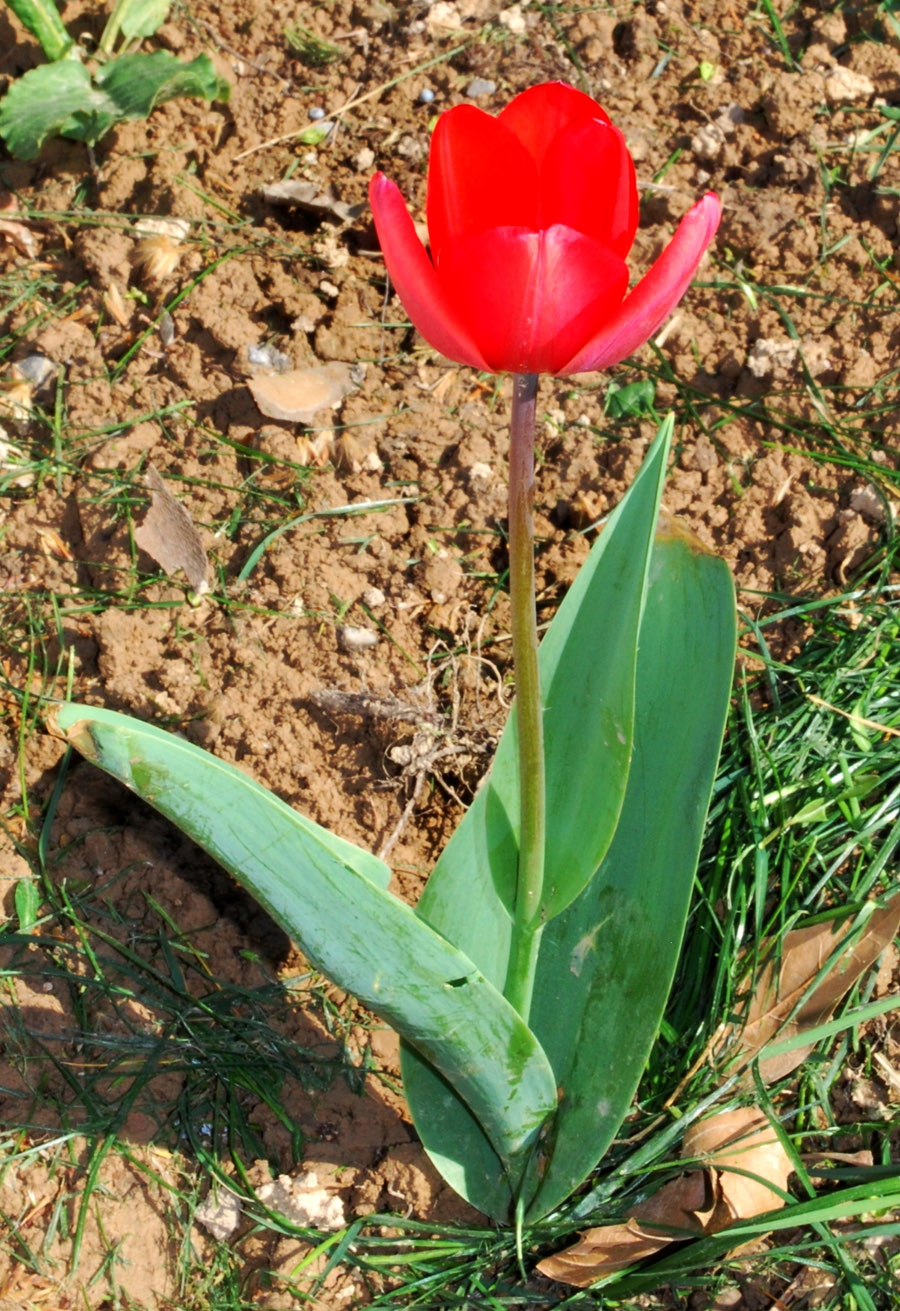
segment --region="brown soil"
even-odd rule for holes
[[[290,173],[357,205],[376,166],[398,181],[418,217],[423,207],[429,115],[464,100],[472,78],[490,78],[498,89],[477,102],[493,110],[526,85],[579,74],[625,132],[645,190],[632,269],[644,269],[697,195],[712,187],[725,204],[714,256],[662,336],[664,366],[694,398],[688,407],[670,381],[658,384],[657,406],[679,403],[676,454],[664,502],[729,561],[749,611],[768,593],[826,592],[853,577],[881,539],[878,496],[851,500],[860,478],[804,453],[804,427],[832,404],[844,446],[869,453],[873,481],[897,469],[896,432],[856,422],[851,406],[891,370],[900,331],[895,292],[896,156],[870,181],[873,154],[828,151],[883,121],[877,106],[900,86],[898,43],[877,36],[875,7],[825,15],[817,3],[794,5],[784,30],[802,62],[791,72],[763,20],[727,0],[545,9],[485,0],[390,5],[374,0],[300,6],[283,0],[196,1],[189,17],[162,29],[161,45],[188,56],[207,48],[234,86],[229,107],[174,102],[103,140],[93,165],[79,144],[51,142],[36,165],[0,160],[0,182],[47,216],[31,225],[39,247],[33,274],[50,269],[75,298],[31,325],[34,307],[11,310],[0,330],[20,337],[14,356],[40,351],[65,370],[66,474],[8,496],[3,509],[3,586],[46,616],[45,660],[72,653],[75,696],[176,727],[345,837],[377,851],[390,841],[397,890],[413,901],[486,763],[508,699],[507,607],[493,580],[501,569],[510,384],[449,365],[403,328],[403,308],[384,298],[384,273],[367,215],[346,223],[267,203],[260,190]],[[2,967],[16,970],[0,1084],[0,1126],[22,1123],[39,1067],[46,1129],[73,1132],[67,1174],[36,1164],[4,1177],[0,1205],[38,1243],[58,1202],[70,1217],[46,1249],[45,1305],[103,1305],[110,1279],[91,1280],[110,1245],[122,1242],[114,1282],[139,1307],[177,1305],[180,1225],[148,1182],[146,1165],[189,1192],[190,1151],[171,1134],[184,1072],[161,1069],[130,1102],[118,1131],[140,1165],[112,1151],[101,1165],[75,1282],[65,1282],[72,1221],[92,1148],[83,1102],[66,1080],[86,1057],[83,1034],[138,1038],[169,1022],[153,998],[122,991],[122,1004],[85,1002],[50,976],[79,960],[74,930],[59,928],[58,948],[8,949]],[[178,941],[188,990],[203,998],[211,978],[248,992],[303,974],[302,962],[268,920],[181,837],[88,766],[72,765],[51,832],[52,879],[75,891],[91,886],[82,916],[164,971],[166,940]],[[351,1216],[388,1209],[437,1220],[467,1214],[426,1161],[396,1090],[396,1044],[340,995],[309,986],[309,1004],[274,1002],[271,1022],[321,1076],[286,1072],[280,1094],[290,1125],[248,1089],[235,1094],[272,1167],[291,1176],[308,1167]],[[580,530],[615,504],[635,472],[656,424],[604,420],[605,377],[541,381],[538,572],[542,618],[547,618],[590,547]],[[270,342],[298,367],[325,361],[364,365],[339,408],[313,431],[263,418],[247,389],[248,349]],[[189,512],[213,560],[213,588],[198,601],[139,552],[134,586],[133,524],[144,512],[143,470],[151,460]],[[192,225],[173,266],[155,283],[135,265],[137,215],[181,216]],[[271,1308],[291,1302],[264,1271],[290,1271],[298,1244],[269,1235],[246,1244],[248,1292]],[[33,819],[54,785],[61,747],[37,730],[28,737],[24,777]],[[422,708],[448,710],[457,695],[459,752],[432,783]],[[281,33],[298,20],[341,45],[341,59],[313,70],[294,59]],[[237,575],[269,529],[306,511],[386,499],[390,506],[354,517],[313,517],[272,541],[243,583]],[[322,708],[323,689],[399,698],[413,708],[407,719]],[[0,84],[37,62],[36,48],[7,13],[0,16]],[[16,718],[0,751],[5,814],[22,805]],[[316,103],[340,124],[327,146],[297,144]],[[0,1258],[0,1290],[24,1300],[37,1295],[9,1255]],[[124,367],[117,367],[163,304],[188,287],[164,332],[150,331]],[[342,1274],[321,1305],[361,1305],[364,1289]],[[801,294],[778,302],[741,291],[746,277],[763,286],[792,284]],[[15,642],[6,656],[11,682],[40,690]],[[4,875],[7,911],[26,862],[10,850]],[[765,425],[761,401],[792,415],[794,436]],[[346,650],[342,623],[372,630],[374,646]],[[24,265],[24,255],[0,244],[0,276]],[[384,1076],[348,1078],[367,1054]],[[38,1046],[58,1063],[29,1063]],[[414,814],[397,829],[414,790]]]

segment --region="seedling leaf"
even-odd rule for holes
[[[187,64],[165,51],[124,55],[111,61],[98,72],[96,82],[115,104],[119,118],[140,118],[148,116],[156,105],[181,96],[227,101],[230,94],[230,84],[218,75],[208,55],[201,54]]]
[[[30,70],[14,81],[0,104],[0,132],[14,156],[24,159],[35,159],[46,139],[54,135],[64,135],[94,143],[115,122],[120,113],[110,97],[92,85],[88,70],[76,61],[64,60]]]
[[[127,0],[118,14],[120,30],[126,41],[136,41],[154,34],[166,19],[171,5],[171,0]]]
[[[54,61],[63,58],[73,47],[73,42],[62,22],[53,0],[7,0],[8,4],[24,27],[39,40],[43,51],[48,60]]]

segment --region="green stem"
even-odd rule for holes
[[[98,53],[108,57],[112,55],[114,46],[120,32],[123,16],[130,5],[130,0],[117,0],[106,24],[98,45]]]
[[[509,465],[509,577],[518,738],[520,793],[520,829],[517,882],[509,962],[504,995],[526,1020],[530,1008],[539,941],[542,928],[541,909],[544,875],[545,829],[545,773],[534,581],[534,545],[533,512],[535,411],[538,379],[536,375],[515,375],[514,384]]]
[[[47,59],[52,62],[63,58],[73,48],[73,42],[66,29],[52,0],[8,0],[10,7],[29,32],[37,38]]]

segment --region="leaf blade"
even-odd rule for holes
[[[727,712],[737,632],[733,585],[728,567],[670,524],[658,537],[640,639],[634,755],[624,805],[611,847],[588,888],[566,913],[548,926],[541,944],[531,1025],[545,1048],[562,1092],[554,1124],[554,1137],[529,1214],[542,1215],[563,1200],[602,1157],[626,1115],[657,1032],[676,967]]]
[[[96,85],[114,102],[119,118],[146,118],[157,105],[180,96],[201,98],[207,101],[221,100],[227,102],[230,95],[230,84],[218,75],[209,56],[202,54],[184,64],[166,50],[123,55],[109,61],[96,75]]]
[[[237,878],[301,946],[314,965],[385,1018],[455,1086],[490,1139],[504,1167],[515,1177],[529,1156],[531,1144],[556,1102],[555,1084],[546,1058],[527,1026],[470,960],[382,887],[381,862],[302,817],[235,768],[175,736],[117,713],[69,703],[56,711],[54,731],[176,823]]]

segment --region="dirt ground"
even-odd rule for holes
[[[176,727],[343,836],[390,855],[399,892],[413,901],[488,760],[510,697],[503,540],[510,383],[447,364],[406,327],[402,307],[389,298],[365,199],[370,173],[383,168],[422,218],[430,117],[466,99],[494,111],[527,85],[556,77],[584,85],[624,130],[642,185],[642,222],[630,266],[641,273],[703,190],[717,190],[725,210],[713,254],[659,341],[616,374],[619,382],[657,373],[656,408],[677,407],[676,454],[664,501],[732,565],[745,611],[757,613],[768,594],[825,593],[854,579],[884,537],[883,484],[899,461],[894,420],[855,419],[890,382],[898,345],[896,155],[870,175],[886,137],[868,139],[900,92],[900,47],[875,6],[793,5],[783,29],[798,66],[790,68],[764,12],[725,0],[542,6],[483,0],[420,3],[196,0],[161,29],[159,44],[185,57],[207,49],[234,87],[228,106],[176,101],[106,137],[92,158],[79,143],[51,142],[34,165],[0,157],[0,185],[33,209],[34,258],[0,243],[0,274],[54,275],[56,306],[12,305],[0,328],[16,345],[5,365],[37,352],[57,365],[66,443],[61,473],[3,495],[0,585],[24,607],[56,597],[43,655],[77,697]],[[237,994],[303,976],[303,962],[269,921],[176,833],[87,766],[72,764],[50,836],[54,879],[95,890],[83,915],[162,970],[166,935],[196,953],[184,987],[203,997],[207,978],[228,981]],[[384,1209],[436,1220],[467,1214],[423,1157],[396,1086],[396,1043],[332,990],[318,988],[307,1006],[284,1004],[277,1024],[316,1061],[362,1069],[363,1095],[345,1078],[283,1076],[280,1120],[264,1096],[240,1092],[266,1158],[287,1176],[309,1169],[348,1218]],[[605,419],[606,377],[541,381],[538,509],[540,618],[547,619],[590,546],[589,526],[619,500],[656,428],[651,417]],[[139,1307],[178,1305],[178,1240],[143,1167],[184,1190],[171,1119],[185,1073],[162,1068],[134,1092],[117,1130],[142,1167],[113,1152],[99,1163],[99,1197],[81,1238],[80,1270],[94,1275],[109,1244],[121,1243],[117,1285]],[[79,1007],[74,989],[46,985],[47,949],[6,951],[25,1028],[56,1039],[57,1066],[40,1067],[57,1092],[47,1131],[89,1127],[61,1068],[81,1050],[76,1029],[132,1039],[164,1024],[152,1000],[132,994]],[[307,427],[262,416],[247,385],[261,347],[273,347],[297,367],[329,362],[352,369],[349,395]],[[168,579],[133,539],[149,498],[143,475],[151,463],[188,511],[211,557],[210,591],[195,598],[180,573]],[[0,748],[4,814],[21,809],[23,783],[35,818],[55,783],[61,746],[35,728],[19,771],[17,719]],[[0,1207],[32,1242],[44,1235],[63,1183],[39,1162],[4,1177]],[[0,1127],[16,1126],[33,1091],[25,1037],[0,1066]],[[846,450],[865,451],[870,480],[808,450],[806,435],[825,410]],[[38,61],[37,48],[7,11],[0,15],[0,86]],[[287,176],[360,210],[315,212],[267,200],[262,190]],[[185,239],[157,239],[163,262],[149,267],[133,220],[144,215],[185,219]],[[298,21],[340,48],[332,63],[310,67],[290,48],[283,31]],[[246,1246],[248,1268],[291,1269],[298,1244],[269,1236]],[[305,514],[366,502],[386,503],[365,513],[309,517],[272,540],[247,572],[251,552],[274,527]],[[75,1303],[62,1281],[33,1305],[103,1305],[109,1289],[103,1273]],[[456,715],[452,757],[431,767],[433,711]],[[12,684],[39,690],[22,645],[10,643],[4,666]],[[299,142],[317,105],[338,125],[324,145]],[[58,1224],[45,1251],[62,1279],[73,1236]],[[341,1275],[323,1306],[361,1305],[362,1288]],[[10,1254],[0,1257],[0,1291],[28,1300]],[[7,847],[4,895],[7,912],[25,860]],[[70,3],[63,16],[97,36],[95,6]],[[72,1139],[72,1180],[86,1166],[87,1138]],[[321,695],[366,692],[365,705]],[[75,943],[61,930],[56,966]],[[258,1305],[293,1305],[270,1290]],[[22,440],[53,441],[35,424]]]

